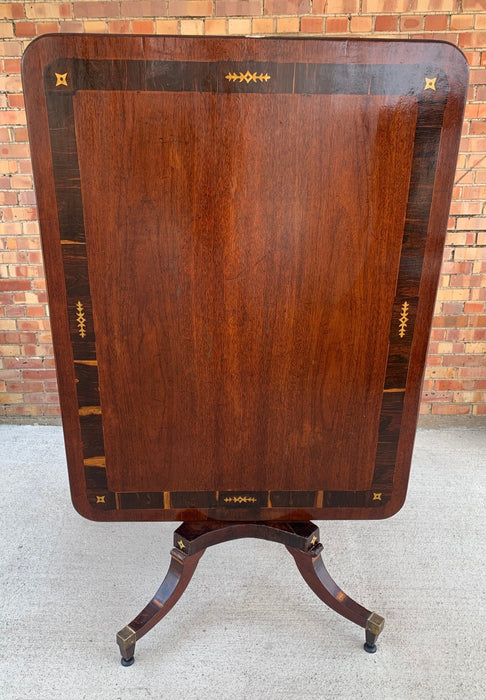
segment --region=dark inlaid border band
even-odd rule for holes
[[[439,67],[426,65],[308,64],[304,63],[140,61],[132,60],[90,60],[67,58],[57,60],[45,68],[44,81],[67,297],[88,500],[97,509],[243,509],[250,513],[265,508],[348,508],[381,507],[391,499],[395,466],[425,246],[444,112],[449,92],[446,76]],[[410,182],[397,285],[389,336],[389,347],[381,409],[373,480],[369,491],[154,492],[114,493],[108,489],[106,471],[95,342],[74,116],[73,95],[80,90],[113,91],[192,91],[230,94],[236,92],[276,94],[402,95],[416,99],[418,108]]]

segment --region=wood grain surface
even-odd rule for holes
[[[205,520],[304,520],[310,518],[381,518],[397,512],[405,497],[425,359],[463,113],[467,76],[465,60],[453,46],[436,42],[385,42],[336,40],[65,36],[36,39],[25,54],[23,71],[73,502],[82,514],[95,519]]]

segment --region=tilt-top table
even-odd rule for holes
[[[342,39],[59,35],[41,37],[28,46],[22,66],[72,498],[78,512],[94,520],[184,521],[175,532],[169,573],[149,605],[117,635],[124,665],[132,664],[135,643],[178,601],[207,546],[239,537],[258,537],[286,544],[306,582],[327,605],[366,629],[366,650],[372,652],[384,619],[350,599],[333,581],[322,563],[318,530],[310,519],[373,519],[393,516],[405,500],[424,367],[460,135],[467,82],[466,60],[452,45],[436,42],[374,41]]]

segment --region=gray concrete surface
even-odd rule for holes
[[[250,539],[223,544],[206,551],[184,597],[163,621],[138,643],[135,665],[121,668],[114,636],[147,602],[166,573],[174,524],[103,524],[83,520],[70,506],[61,428],[49,426],[0,425],[1,523],[1,591],[0,698],[7,700],[94,700],[98,699],[239,700],[475,699],[486,698],[485,584],[486,486],[486,429],[419,430],[408,498],[401,512],[389,520],[374,522],[320,522],[327,566],[339,584],[361,603],[387,617],[375,656],[362,651],[363,631],[325,607],[307,587],[283,546]]]

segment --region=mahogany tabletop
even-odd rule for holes
[[[342,518],[382,518],[395,514],[405,500],[428,341],[439,274],[467,86],[466,59],[452,45],[439,42],[293,38],[253,38],[154,36],[48,35],[33,41],[23,57],[23,76],[72,498],[77,511],[95,520],[294,520]]]

